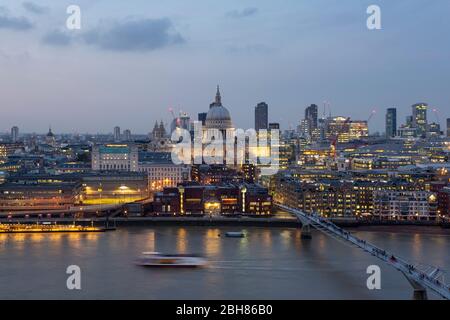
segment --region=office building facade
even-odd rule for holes
[[[397,112],[396,108],[389,108],[387,109],[386,118],[386,128],[385,126],[386,133],[386,137],[388,138],[392,138],[396,136],[397,134]]]
[[[268,105],[264,102],[260,102],[255,108],[255,129],[256,131],[269,129],[268,128]]]
[[[423,137],[426,135],[428,127],[427,117],[427,113],[428,105],[425,103],[417,103],[412,106],[412,127],[417,129],[417,135],[421,137]]]
[[[19,128],[16,126],[15,126],[11,128],[11,142],[13,143],[17,143],[19,140]]]
[[[138,148],[133,144],[107,144],[103,145],[95,145],[92,149],[92,170],[97,171],[132,171],[134,172],[138,171]]]

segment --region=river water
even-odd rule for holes
[[[406,279],[399,273],[368,254],[314,231],[312,240],[301,240],[299,230],[293,228],[159,227],[123,227],[114,232],[94,234],[0,234],[0,299],[239,299],[410,299],[413,291]],[[388,230],[369,231],[353,230],[356,235],[412,261],[431,264],[450,270],[450,235],[434,228],[410,229],[403,227],[401,233]],[[209,261],[209,266],[202,269],[147,269],[133,264],[133,259],[144,251],[155,251],[167,253],[192,253],[205,255]],[[366,284],[367,277],[366,270],[369,265],[379,265],[381,269],[381,290],[368,290]],[[81,269],[81,290],[68,290],[66,268],[70,265],[78,265]],[[220,237],[224,232],[245,230],[247,237],[240,239]],[[430,298],[437,298],[430,293]]]

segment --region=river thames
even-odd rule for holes
[[[410,299],[413,291],[406,279],[398,272],[368,254],[314,231],[312,240],[302,240],[298,228],[166,227],[121,227],[115,232],[83,234],[0,234],[0,299]],[[350,230],[358,236],[414,262],[427,263],[450,270],[450,232],[431,227],[417,228],[401,227],[402,232],[393,233],[391,229]],[[142,251],[154,251],[166,253],[184,253],[201,254],[207,257],[209,266],[201,269],[148,269],[134,265],[133,261]],[[369,291],[366,286],[366,268],[370,265],[379,265],[381,269],[381,290]],[[70,265],[78,265],[81,269],[81,290],[68,290],[66,286],[66,268]],[[246,231],[247,238],[238,239],[222,237],[225,231]],[[429,298],[436,298],[430,291]]]

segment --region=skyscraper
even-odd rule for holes
[[[204,126],[206,121],[207,113],[198,113],[198,121],[202,123],[203,127]]]
[[[386,129],[386,137],[389,138],[395,137],[397,134],[397,112],[396,108],[389,108],[387,109],[386,118],[386,126],[385,131]]]
[[[305,121],[306,119],[308,121],[309,131],[311,135],[312,131],[318,127],[318,106],[314,104],[311,104],[310,106],[305,109]]]
[[[447,118],[447,137],[450,137],[450,118]]]
[[[310,133],[309,122],[307,119],[302,119],[299,126],[299,132],[302,137],[306,137],[310,136],[311,132]]]
[[[11,141],[14,143],[18,142],[19,130],[20,129],[16,126],[13,126],[11,129]]]
[[[114,129],[114,140],[115,142],[119,142],[121,138],[121,134],[120,127],[116,126]]]
[[[260,104],[259,102],[255,108],[255,130],[258,131],[264,129],[268,129],[268,106],[265,102],[261,102]]]
[[[427,125],[428,127],[427,118],[427,113],[428,105],[425,103],[417,103],[412,106],[412,127],[417,128],[417,132],[418,136],[425,136],[427,132]]]
[[[127,130],[124,130],[123,135],[124,135],[124,139],[126,142],[130,142],[131,140],[131,131],[129,129],[125,129]]]

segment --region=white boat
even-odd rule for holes
[[[202,267],[206,265],[206,259],[200,256],[195,255],[175,254],[163,254],[156,252],[143,252],[141,256],[136,260],[136,264],[141,266],[150,267],[183,268],[191,268]]]
[[[243,238],[245,237],[245,233],[243,232],[227,232],[225,233],[226,237],[239,238]]]

